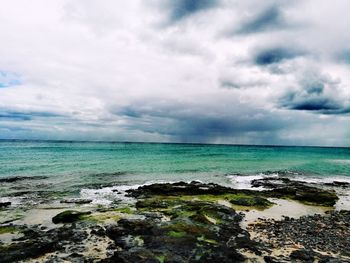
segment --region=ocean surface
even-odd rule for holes
[[[0,182],[5,178],[16,177],[16,180],[0,183],[0,201],[9,200],[14,203],[26,200],[36,200],[63,197],[74,197],[93,198],[96,203],[111,202],[119,190],[150,183],[159,182],[192,181],[212,182],[240,188],[248,187],[252,179],[267,176],[286,176],[311,181],[350,181],[350,148],[255,146],[181,144],[135,143],[77,142],[31,141],[0,141]]]

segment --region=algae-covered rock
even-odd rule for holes
[[[217,196],[215,197],[233,195],[249,197],[257,197],[266,198],[270,197],[279,198],[291,199],[310,203],[311,204],[325,206],[333,206],[339,198],[334,191],[317,187],[300,181],[296,181],[285,178],[273,178],[256,179],[252,181],[252,187],[263,187],[269,189],[269,190],[258,191],[241,189],[235,189],[214,184],[205,184],[197,182],[185,183],[184,182],[174,183],[156,184],[143,186],[136,189],[128,190],[128,195],[137,198],[143,198],[169,196],[179,197],[190,196]],[[155,201],[155,204],[148,204],[151,206],[163,204],[161,199]],[[261,199],[255,199],[258,202],[263,200]],[[247,205],[250,201],[249,200],[245,200]],[[265,202],[267,206],[272,205]],[[147,208],[147,203],[143,205]]]
[[[266,208],[274,204],[267,199],[257,196],[253,197],[241,197],[230,200],[230,203],[237,205],[244,206],[255,207],[262,208]]]
[[[52,218],[52,222],[56,224],[61,223],[72,223],[79,220],[83,219],[83,216],[91,214],[91,212],[83,212],[72,210],[68,210],[58,214]]]
[[[46,231],[36,226],[21,226],[18,225],[14,226],[8,226],[8,231],[10,227],[15,228],[21,232],[22,236],[15,239],[16,242],[0,244],[0,262],[21,262],[24,260],[37,258],[49,253],[56,251],[65,251],[69,243],[80,244],[87,237],[87,233],[82,229],[76,229],[76,228],[64,226]],[[62,262],[57,260],[51,262]]]
[[[17,232],[20,230],[14,225],[2,225],[4,226],[0,226],[0,234],[12,233]]]
[[[269,178],[257,179],[252,181],[252,187],[264,187],[272,190],[261,191],[261,195],[267,197],[283,198],[287,198],[316,205],[325,206],[333,206],[337,201],[339,199],[335,191],[319,187],[299,181],[296,181],[285,178],[274,178]]]

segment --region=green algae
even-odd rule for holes
[[[174,230],[170,231],[167,233],[168,236],[176,238],[181,238],[185,236],[186,236],[187,233],[183,231],[172,231]]]
[[[202,235],[203,236],[198,237],[197,239],[198,241],[210,244],[215,244],[219,243],[215,240],[206,238],[206,237]]]
[[[134,214],[134,212],[131,207],[125,206],[127,207],[123,207],[114,209],[114,211],[125,214]]]
[[[155,256],[155,260],[156,258],[160,263],[164,263],[166,258],[166,256],[162,255],[157,255],[159,256]]]
[[[0,234],[4,234],[11,233],[19,232],[19,230],[14,226],[0,226]]]
[[[264,198],[257,196],[238,196],[231,199],[230,202],[231,203],[235,205],[244,206],[261,208],[262,209],[271,207],[274,203],[271,202],[265,198]]]
[[[260,210],[267,209],[275,204],[264,198],[259,196],[255,194],[254,195],[240,194],[226,194],[216,195],[208,194],[206,195],[191,195],[169,196],[155,196],[142,200],[137,203],[137,208],[145,210],[150,209],[148,210],[163,212],[169,215],[174,214],[172,210],[174,207],[179,206],[185,204],[190,201],[202,201],[219,204],[222,203],[230,207],[233,207],[239,210],[255,209]],[[182,213],[186,216],[186,211]],[[191,216],[190,212],[187,216]],[[181,212],[177,212],[178,215]]]

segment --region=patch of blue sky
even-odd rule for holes
[[[4,88],[21,85],[22,83],[21,79],[19,75],[15,73],[7,71],[4,71],[0,70],[0,88]]]

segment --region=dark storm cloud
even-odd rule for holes
[[[341,106],[336,102],[328,98],[325,98],[319,97],[317,98],[305,98],[304,100],[298,101],[294,101],[292,100],[287,106],[291,109],[297,110],[314,111],[320,111],[323,113],[331,113],[338,112],[341,110]]]
[[[170,17],[172,21],[177,21],[189,16],[200,11],[201,11],[214,7],[218,4],[218,0],[178,0],[174,1],[172,0],[168,0],[167,3],[168,8],[170,8]]]
[[[277,29],[285,27],[287,25],[279,7],[275,6],[272,6],[257,15],[250,20],[243,24],[243,26],[239,29],[237,33],[243,34],[247,34]]]
[[[58,117],[62,117],[63,115],[58,114],[50,112],[24,112],[12,111],[0,110],[0,121],[2,120],[6,120],[25,121],[29,121],[35,118],[47,118]]]
[[[350,107],[346,106],[346,101],[342,101],[340,98],[332,97],[327,93],[325,93],[326,85],[335,90],[335,83],[329,82],[322,83],[321,80],[315,80],[311,81],[301,82],[302,86],[300,90],[290,91],[282,97],[281,102],[282,106],[289,109],[293,110],[297,110],[314,112],[324,114],[346,114],[350,113]]]
[[[258,65],[265,66],[263,65],[268,65],[281,62],[285,60],[292,59],[302,54],[301,53],[301,52],[296,50],[280,47],[276,47],[274,48],[270,48],[262,50],[257,52],[254,58],[254,62]]]
[[[272,133],[289,126],[283,119],[260,110],[259,115],[255,109],[241,109],[234,107],[231,111],[227,112],[217,109],[210,110],[203,106],[197,106],[182,104],[174,104],[174,102],[169,102],[165,104],[151,105],[128,106],[118,110],[112,110],[111,112],[116,115],[127,117],[128,120],[126,128],[132,130],[139,130],[149,133],[153,133],[170,136],[176,141],[185,142],[191,141],[206,142],[216,138],[223,138],[233,136],[242,136],[248,133],[263,133],[265,132]],[[137,117],[142,115],[142,118]]]

